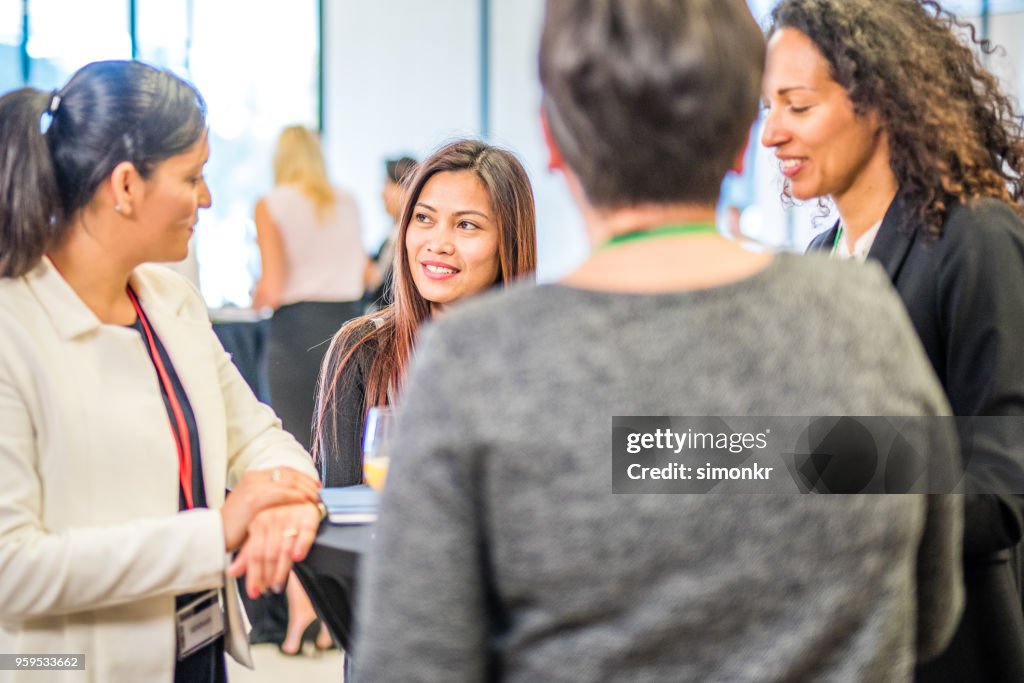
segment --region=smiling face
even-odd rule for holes
[[[436,314],[447,305],[464,297],[476,294],[490,287],[497,281],[500,271],[498,250],[499,231],[488,190],[475,173],[470,171],[443,171],[435,174],[425,183],[414,206],[405,241],[413,282],[422,297],[431,303],[431,311]]]
[[[793,198],[804,200],[829,194],[841,205],[844,196],[852,190],[882,186],[883,174],[890,174],[888,141],[875,110],[858,116],[846,90],[831,77],[828,62],[810,39],[795,28],[782,28],[769,41],[762,97],[766,108],[761,143],[774,149],[782,172],[789,181]]]
[[[145,242],[146,260],[157,261],[176,261],[185,258],[188,253],[188,243],[198,218],[198,209],[211,207],[211,195],[202,172],[209,155],[208,144],[205,136],[189,150],[160,162],[145,181],[143,198],[133,209],[133,215],[141,229],[138,234]]]

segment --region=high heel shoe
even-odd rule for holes
[[[309,642],[313,643],[315,649],[320,649],[316,641],[318,635],[320,630],[320,622],[318,618],[314,618],[307,626],[301,635],[298,649],[294,652],[286,651],[283,646],[283,642],[278,644],[279,651],[282,655],[290,657],[297,657],[303,654],[305,643]]]

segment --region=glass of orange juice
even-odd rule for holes
[[[383,489],[387,475],[389,464],[388,442],[390,437],[393,421],[393,410],[388,407],[371,407],[366,416],[363,441],[363,472],[366,483],[378,492]]]

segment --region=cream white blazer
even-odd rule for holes
[[[139,266],[130,280],[150,321],[165,346],[187,394],[197,422],[208,509],[178,513],[178,462],[156,375],[140,335],[133,329],[100,323],[46,258],[23,278],[0,280],[0,653],[85,653],[86,672],[0,672],[0,681],[172,681],[175,660],[174,595],[222,586],[228,620],[225,647],[239,661],[250,664],[245,621],[233,580],[227,580],[221,519],[217,510],[245,470],[288,466],[317,477],[309,456],[281,426],[273,411],[255,398],[214,335],[201,297],[187,281],[162,266]]]

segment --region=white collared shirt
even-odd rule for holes
[[[831,257],[842,260],[856,260],[860,262],[864,262],[874,242],[881,225],[882,221],[878,221],[873,225],[863,234],[858,238],[851,249],[848,242],[848,232],[844,229],[840,228],[841,232],[840,237]]]

